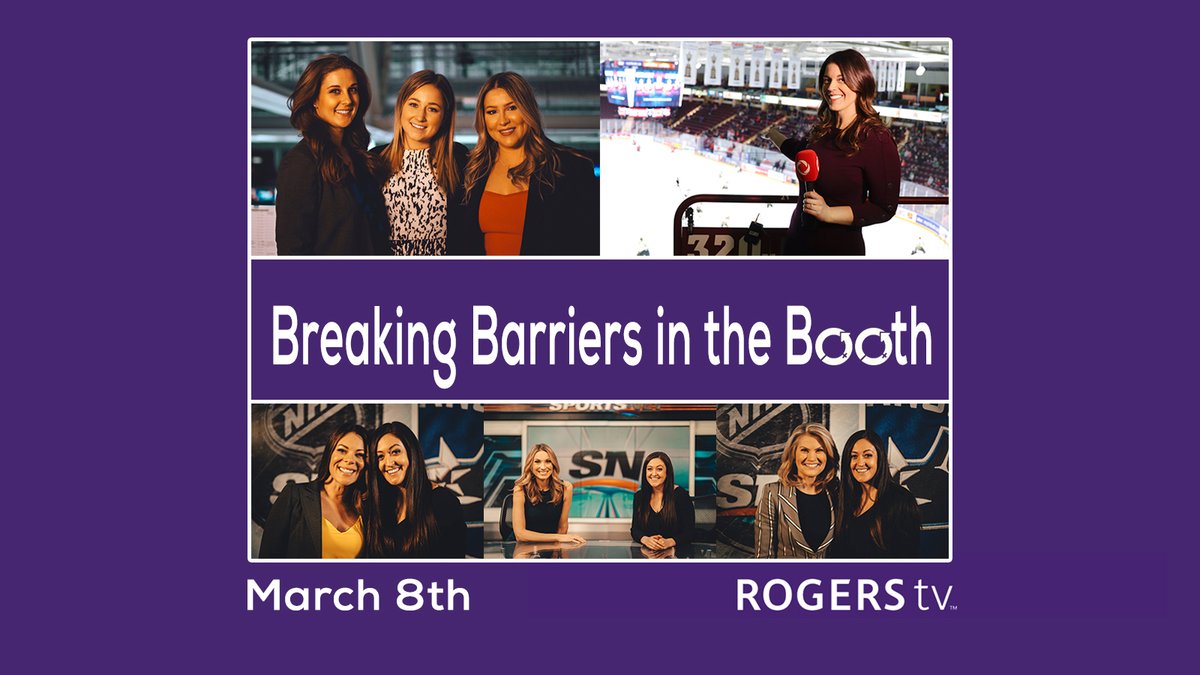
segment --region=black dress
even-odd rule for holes
[[[865,244],[862,233],[862,227],[887,221],[895,215],[899,199],[901,178],[898,151],[889,131],[880,127],[870,127],[860,131],[860,150],[852,156],[836,144],[833,134],[807,145],[819,158],[818,181],[809,184],[809,188],[821,195],[829,206],[850,206],[855,216],[851,225],[831,224],[818,221],[812,215],[804,214],[801,204],[795,208],[785,244],[785,255],[865,255]]]
[[[548,534],[557,534],[563,506],[563,501],[556,504],[550,502],[553,495],[552,491],[542,491],[541,500],[538,504],[531,504],[528,498],[525,499],[524,511],[525,519],[525,528],[530,531]]]
[[[430,541],[423,547],[407,552],[401,551],[401,543],[413,535],[414,521],[409,517],[394,526],[391,533],[397,548],[394,558],[464,558],[466,554],[466,527],[464,514],[457,495],[446,487],[437,487],[431,492],[430,499],[436,528],[431,533]]]
[[[686,490],[676,485],[674,492],[675,523],[669,528],[660,513],[651,509],[649,496],[645,490],[640,490],[635,494],[633,520],[630,532],[632,540],[640,544],[642,537],[657,535],[675,540],[677,546],[686,546],[694,537],[695,517],[694,506]],[[643,514],[645,514],[645,526],[638,525],[643,522]]]
[[[888,486],[876,504],[861,515],[850,517],[841,532],[837,533],[829,551],[828,557],[854,559],[915,558],[919,557],[919,544],[921,525],[919,510],[915,499],[907,489],[899,485],[894,484]],[[880,547],[871,536],[871,529],[876,518],[880,519],[881,530],[884,547]]]

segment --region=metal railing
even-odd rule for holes
[[[757,227],[753,236],[747,237],[752,231],[752,227],[694,227],[694,205],[702,203],[781,204],[797,204],[800,195],[755,195],[699,194],[688,197],[681,202],[674,215],[674,256],[697,255],[781,255],[787,228]],[[899,200],[900,205],[946,205],[950,202],[947,196],[903,196]]]

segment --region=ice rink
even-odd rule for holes
[[[701,194],[794,195],[800,190],[796,184],[749,169],[739,171],[737,167],[691,150],[673,148],[650,137],[634,135],[601,138],[601,254],[605,257],[631,257],[647,250],[650,257],[670,257],[673,253],[673,217],[678,205],[688,196]],[[929,229],[917,223],[916,213],[934,218],[933,209],[945,213],[946,207],[901,206],[893,220],[864,228],[867,256],[875,258],[949,258],[949,244]],[[787,228],[794,206],[790,204],[710,204],[697,204],[694,226],[745,229],[755,218],[767,228]],[[916,193],[919,187],[904,183],[901,195]]]

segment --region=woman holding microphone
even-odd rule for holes
[[[830,54],[821,66],[819,84],[821,99],[816,121],[804,142],[797,144],[797,149],[810,149],[816,153],[819,168],[816,179],[801,196],[801,201],[794,212],[784,248],[784,254],[826,256],[865,255],[865,244],[862,234],[863,227],[889,220],[895,215],[900,195],[900,162],[896,144],[873,105],[876,83],[866,59],[857,51],[849,49]],[[804,181],[801,164],[797,162],[797,175]],[[776,133],[771,138],[780,144],[781,136]]]

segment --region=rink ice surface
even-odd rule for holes
[[[798,193],[798,186],[748,169],[739,172],[736,167],[688,150],[675,149],[646,137],[635,137],[639,151],[630,137],[614,137],[601,139],[601,254],[605,257],[628,258],[647,248],[651,257],[670,257],[673,253],[673,217],[678,206],[686,197],[698,194],[791,195]],[[867,255],[873,258],[949,258],[949,244],[929,230],[913,222],[908,209],[928,208],[920,206],[901,206],[896,218],[864,229]],[[794,208],[793,204],[739,204],[701,203],[694,224],[698,227],[729,227],[735,231],[744,230],[755,218],[767,228],[787,228]]]

